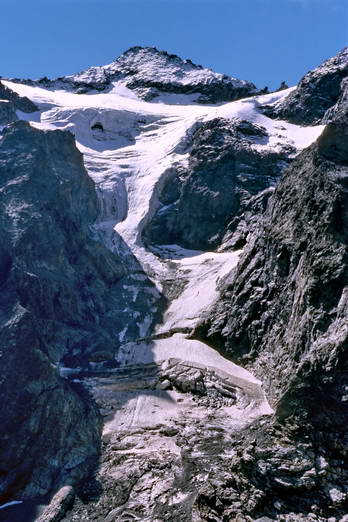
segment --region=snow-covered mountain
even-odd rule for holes
[[[61,88],[72,90],[78,93],[83,93],[99,91],[108,92],[113,89],[130,89],[139,97],[147,101],[160,101],[169,104],[216,103],[224,101],[230,101],[256,94],[258,91],[253,83],[227,76],[195,64],[190,60],[184,60],[177,56],[151,47],[132,47],[110,64],[104,66],[92,67],[79,73],[59,78],[55,80],[42,79],[37,83],[54,89]]]
[[[303,85],[267,95],[258,93],[253,84],[218,74],[156,49],[134,47],[111,64],[54,80],[0,82],[7,101],[0,102],[1,314],[3,356],[0,360],[0,396],[4,402],[0,484],[1,516],[19,516],[34,501],[39,522],[94,520],[192,521],[267,520],[291,521],[326,520],[332,514],[343,517],[347,496],[345,489],[344,436],[328,413],[325,422],[297,390],[304,386],[317,401],[329,392],[341,426],[346,413],[339,402],[347,384],[344,363],[338,381],[334,369],[344,354],[346,306],[346,163],[346,84],[343,80],[329,107],[331,119],[303,126],[276,111],[298,100],[297,113],[301,113]],[[345,51],[318,71],[321,86],[344,71]],[[320,278],[333,290],[320,297]],[[336,342],[324,340],[330,329],[336,332]],[[317,435],[321,420],[329,436]],[[97,468],[98,440],[104,443]],[[325,373],[335,390],[326,388]],[[96,404],[103,418],[102,435]],[[318,386],[308,385],[309,374]],[[74,508],[67,512],[76,492]]]

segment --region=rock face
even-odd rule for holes
[[[347,136],[348,122],[344,95],[342,102],[336,106],[335,115],[315,144],[301,153],[286,172],[268,203],[267,210],[247,245],[245,252],[236,270],[225,284],[220,299],[196,330],[195,336],[206,340],[249,368],[262,378],[268,394],[276,409],[277,417],[285,426],[291,424],[290,417],[307,429],[295,443],[292,436],[288,444],[298,448],[307,436],[331,470],[336,460],[340,470],[335,474],[325,478],[327,471],[317,472],[312,476],[321,477],[316,486],[321,498],[320,503],[333,513],[343,515],[347,507],[347,496],[343,487],[347,472],[347,433],[348,405],[346,392],[348,388],[347,350],[348,346],[348,157]],[[292,488],[287,481],[278,476],[279,488]],[[294,429],[298,437],[301,427]]]
[[[159,195],[160,205],[155,215],[144,230],[144,239],[151,244],[177,244],[186,248],[201,249],[214,249],[220,244],[228,223],[240,213],[242,207],[247,206],[250,198],[272,185],[277,181],[283,168],[289,161],[289,153],[294,150],[286,146],[280,151],[259,151],[257,144],[266,141],[268,136],[266,129],[261,126],[237,119],[233,121],[216,118],[203,124],[194,132],[189,147],[189,156],[187,168],[181,166],[172,168]]]
[[[302,153],[284,175],[269,202],[265,216],[250,242],[235,274],[227,284],[221,301],[201,328],[212,342],[258,368],[260,374],[267,365],[269,387],[274,396],[279,397],[292,385],[290,376],[297,380],[300,371],[302,386],[310,367],[320,364],[321,368],[326,367],[333,351],[338,364],[339,353],[345,346],[346,317],[347,253],[347,168],[348,152],[346,135],[348,124],[341,117],[327,126],[317,143]]]
[[[272,117],[286,120],[296,124],[305,125],[311,125],[321,122],[327,110],[331,108],[338,100],[340,96],[342,80],[348,76],[348,46],[340,52],[340,53],[326,61],[315,69],[307,73],[302,79],[295,90],[283,101],[276,105],[265,109],[265,114]]]
[[[21,96],[12,90],[7,87],[0,81],[0,100],[7,100],[13,103],[13,105],[16,109],[26,113],[30,113],[38,111],[38,107],[30,100],[26,97]]]
[[[0,125],[5,125],[14,121],[18,120],[18,118],[16,114],[14,104],[8,100],[4,100],[0,99]]]
[[[39,83],[49,87],[59,83],[63,86],[76,90],[80,93],[93,90],[102,91],[109,90],[114,82],[118,82],[132,90],[141,98],[148,101],[153,100],[164,94],[185,95],[196,95],[191,99],[199,103],[215,103],[223,101],[230,101],[256,94],[257,90],[254,84],[250,82],[233,78],[223,74],[216,73],[199,65],[195,65],[191,60],[184,60],[179,57],[152,47],[138,47],[131,48],[109,65],[97,67],[92,67],[80,73],[51,81],[44,77]]]
[[[75,498],[74,489],[70,486],[64,486],[55,494],[51,501],[50,505],[46,508],[37,521],[38,522],[57,522],[61,521],[65,514],[72,506],[74,502],[74,496]]]
[[[90,352],[103,358],[111,357],[116,348],[111,334],[118,307],[111,306],[113,286],[123,274],[123,270],[116,258],[105,248],[92,239],[89,227],[95,219],[98,211],[98,202],[93,182],[88,177],[82,163],[82,156],[76,148],[73,136],[68,132],[38,130],[21,121],[5,127],[0,143],[1,271],[0,395],[2,406],[1,452],[0,459],[1,476],[0,497],[11,497],[19,491],[27,497],[44,494],[64,480],[76,480],[89,471],[98,454],[99,442],[99,422],[97,412],[84,392],[75,383],[70,384],[59,377],[57,365],[63,356],[85,360]]]

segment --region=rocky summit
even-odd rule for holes
[[[236,79],[225,74],[217,73],[200,65],[196,65],[190,59],[184,60],[176,55],[161,51],[154,47],[141,47],[137,46],[129,49],[114,61],[108,65],[89,68],[79,73],[51,80],[45,77],[36,83],[51,88],[61,87],[70,89],[79,94],[89,92],[108,92],[116,85],[129,89],[142,99],[148,101],[163,101],[167,103],[215,103],[239,99],[256,94],[258,91],[252,82]]]
[[[348,493],[348,53],[347,48],[306,75],[296,87],[265,94],[249,82],[225,76],[155,48],[132,47],[112,63],[56,79],[26,80],[0,79],[0,390],[2,422],[0,433],[0,520],[6,522],[114,522],[135,520],[146,522],[348,522]]]

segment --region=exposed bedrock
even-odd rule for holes
[[[17,121],[18,119],[13,102],[6,100],[0,99],[0,125],[5,125],[14,121]]]
[[[248,245],[235,274],[224,289],[220,300],[197,330],[196,335],[203,337],[248,365],[263,378],[270,395],[277,404],[279,414],[293,413],[298,407],[316,410],[323,423],[340,419],[348,414],[347,405],[344,399],[347,380],[346,356],[348,328],[347,286],[348,200],[348,150],[346,137],[347,121],[340,118],[329,124],[316,144],[303,152],[286,172],[270,201],[263,220]]]
[[[348,500],[346,488],[348,472],[347,448],[348,392],[348,367],[347,360],[348,338],[348,143],[346,136],[348,124],[342,108],[314,145],[303,151],[286,171],[269,202],[265,213],[252,233],[237,269],[224,284],[220,298],[193,334],[218,348],[262,378],[267,395],[276,408],[275,425],[268,430],[262,428],[255,432],[257,442],[249,446],[246,466],[240,461],[238,474],[248,483],[257,486],[266,502],[259,513],[273,517],[288,513],[290,518],[276,518],[285,520],[327,520],[331,515],[340,518],[348,511]]]
[[[336,366],[343,370],[341,359],[344,355],[347,339],[347,247],[348,171],[347,167],[348,151],[342,128],[336,129],[344,123],[335,122],[329,125],[315,144],[301,153],[292,165],[286,172],[271,198],[264,216],[248,244],[235,273],[225,287],[220,300],[198,328],[195,334],[202,336],[237,358],[252,366],[256,372],[264,378],[269,392],[274,399],[278,399],[299,381],[302,387],[312,379],[315,368],[321,375],[324,383],[326,370],[334,375]],[[340,152],[337,161],[333,161],[332,151],[333,143]]]
[[[342,91],[342,82],[348,75],[348,49],[347,47],[339,53],[305,75],[301,80],[296,89],[292,92],[283,100],[274,106],[269,107],[265,107],[265,114],[271,117],[282,119],[301,125],[313,125],[321,122],[326,113],[338,100]]]
[[[237,79],[224,74],[216,73],[211,70],[195,64],[190,60],[184,60],[177,56],[155,48],[135,46],[129,49],[109,65],[97,67],[91,67],[86,70],[76,74],[52,80],[45,77],[37,82],[29,80],[25,82],[30,84],[37,83],[43,87],[65,88],[72,89],[79,93],[87,93],[93,91],[109,91],[115,82],[119,83],[134,91],[138,97],[147,101],[155,100],[164,95],[179,96],[180,103],[185,103],[185,95],[189,95],[186,102],[195,102],[204,104],[235,100],[257,94],[258,90],[252,82]],[[170,97],[165,99],[170,103]]]
[[[31,113],[39,110],[38,108],[29,98],[21,96],[17,93],[7,87],[0,81],[0,100],[7,100],[13,103],[15,109],[19,110],[26,113]]]
[[[237,119],[230,121],[221,118],[217,118],[203,124],[193,135],[190,147],[187,167],[174,168],[163,187],[159,196],[160,205],[155,215],[145,228],[143,235],[145,242],[152,244],[177,244],[187,248],[207,250],[216,248],[220,244],[226,230],[226,226],[238,215],[242,206],[247,205],[250,198],[276,182],[283,168],[289,161],[289,154],[294,150],[289,146],[284,146],[280,151],[268,150],[258,150],[255,145],[267,143],[268,137],[266,129],[259,125]]]
[[[42,340],[42,348],[52,360],[58,362],[64,354],[88,355],[108,351],[112,357],[115,351],[113,333],[117,319],[117,302],[115,294],[117,283],[125,272],[120,262],[102,245],[94,240],[90,228],[98,214],[98,201],[93,181],[88,177],[83,165],[82,156],[75,146],[74,138],[69,132],[53,131],[44,132],[33,128],[24,122],[18,122],[4,130],[1,145],[1,166],[2,246],[3,252],[2,259],[6,266],[2,273],[2,284],[15,291],[18,303],[36,317],[39,324],[38,332]]]
[[[0,448],[0,499],[13,498],[19,491],[25,496],[41,495],[65,481],[75,481],[90,471],[99,451],[99,415],[85,392],[76,385],[69,384],[59,377],[57,366],[63,356],[81,361],[93,358],[111,359],[117,348],[112,334],[117,322],[117,301],[112,289],[125,272],[116,257],[91,237],[90,227],[98,214],[98,202],[94,185],[84,169],[82,156],[75,146],[74,138],[69,132],[37,130],[25,122],[20,121],[7,126],[3,131],[0,143],[0,170],[1,244],[0,341],[0,390],[2,423]]]

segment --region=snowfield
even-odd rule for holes
[[[133,316],[133,321],[138,321],[142,340],[127,339],[127,324],[119,339],[122,343],[118,358],[120,364],[133,366],[175,358],[193,364],[211,368],[223,373],[231,383],[242,388],[250,400],[243,416],[267,415],[273,413],[262,390],[262,384],[249,373],[224,358],[207,345],[187,338],[184,333],[192,328],[217,296],[217,285],[236,266],[240,252],[203,252],[187,251],[174,244],[151,250],[142,245],[141,235],[144,227],[159,206],[158,195],[171,166],[187,162],[186,144],[199,123],[218,117],[243,119],[265,127],[270,137],[265,142],[255,143],[254,147],[274,149],[287,143],[299,151],[313,142],[322,132],[323,126],[301,127],[266,117],[258,110],[259,105],[277,103],[289,93],[291,89],[267,95],[258,96],[216,106],[191,105],[189,95],[184,95],[186,104],[178,104],[184,98],[176,97],[176,104],[165,95],[154,103],[142,101],[123,85],[116,81],[109,93],[77,94],[63,90],[49,90],[39,87],[3,81],[6,86],[33,101],[41,112],[30,114],[18,113],[19,117],[30,121],[33,126],[44,130],[59,129],[69,130],[75,135],[78,148],[82,152],[88,173],[95,182],[100,200],[100,217],[94,228],[95,233],[114,253],[123,256],[125,245],[142,268],[144,274],[154,282],[159,293],[149,291],[149,307],[141,318]],[[164,283],[170,281],[181,289],[168,305],[154,331],[150,332],[156,300],[162,291]],[[125,286],[126,306],[130,311],[143,276],[138,270],[130,270],[129,281]],[[145,400],[133,415],[144,418],[149,400]],[[182,81],[193,81],[192,74],[199,74],[188,65],[187,76]],[[233,407],[228,413],[236,418],[243,413]],[[157,408],[164,411],[167,407],[165,401],[158,401]],[[127,422],[118,416],[117,423]]]

